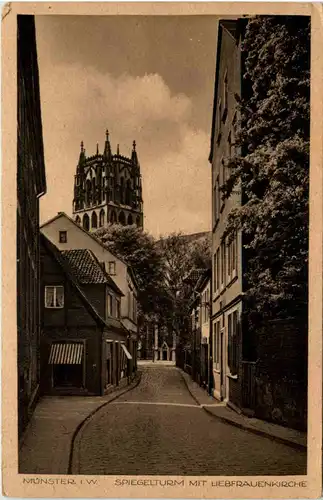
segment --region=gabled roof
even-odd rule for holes
[[[105,271],[100,264],[93,252],[87,249],[76,249],[72,250],[61,251],[64,258],[68,263],[71,270],[80,284],[108,284],[114,291],[120,295],[124,295],[122,292],[113,280]]]
[[[212,275],[212,270],[209,268],[204,270],[204,273],[201,274],[195,286],[195,290],[198,292],[202,291],[210,280]]]
[[[112,318],[103,319],[81,288],[79,283],[70,267],[68,262],[59,250],[44,234],[40,233],[40,241],[46,250],[59,265],[66,277],[73,287],[82,302],[89,313],[100,327],[105,328],[111,328],[126,336],[129,332],[119,320]]]
[[[62,217],[66,218],[80,230],[85,233],[85,234],[91,238],[103,248],[111,254],[117,259],[127,266],[128,266],[126,262],[121,258],[117,256],[110,250],[96,237],[91,233],[82,228],[83,227],[78,224],[69,216],[64,212],[58,212],[58,214],[52,218],[50,219],[40,226],[40,230],[48,225],[52,223],[56,220]]]

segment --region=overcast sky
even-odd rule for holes
[[[94,155],[98,141],[100,153],[103,149],[106,131],[108,127],[113,153],[119,142],[121,154],[131,155],[132,142],[135,138],[142,173],[145,229],[156,236],[174,231],[193,233],[210,229],[211,209],[211,169],[208,161],[212,113],[217,25],[216,17],[207,16],[130,16],[48,16],[36,16],[37,41],[47,182],[48,191],[41,201],[41,222],[63,211],[71,215],[74,176],[82,139],[88,155]]]

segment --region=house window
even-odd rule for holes
[[[220,280],[220,250],[219,247],[216,253],[216,277],[215,290],[217,291],[219,290]]]
[[[220,205],[221,201],[220,197],[220,193],[219,176],[218,176],[215,183],[213,192],[214,194],[213,198],[214,208],[214,224],[216,224],[219,219],[220,215]]]
[[[113,353],[112,355],[113,343],[109,340],[106,344],[106,386],[111,385],[113,382],[112,361]]]
[[[110,294],[108,294],[108,314],[111,318],[113,315],[113,296]]]
[[[45,286],[45,308],[63,308],[64,306],[64,287],[62,286]]]
[[[224,286],[225,282],[226,263],[226,247],[225,242],[222,242],[221,245],[221,285]]]
[[[137,297],[133,296],[133,314],[132,318],[135,323],[136,320],[136,306],[137,308],[136,298]]]
[[[113,261],[108,263],[108,274],[113,275],[117,274],[116,273],[116,263]]]
[[[59,231],[59,243],[67,243],[67,231]]]
[[[220,349],[221,351],[220,332],[220,321],[217,321],[214,325],[214,336],[213,334],[214,341],[213,352],[214,350],[213,357],[215,368],[218,372],[220,369],[220,360],[221,356]]]
[[[129,289],[128,294],[128,316],[131,320],[133,316],[133,295],[131,291]]]
[[[119,318],[120,318],[121,314],[120,305],[120,300],[118,299],[116,299],[116,317]]]
[[[228,111],[228,82],[227,69],[225,72],[223,86],[223,94],[224,98],[222,115],[222,119],[223,123],[225,123]]]
[[[233,237],[229,240],[228,247],[228,277],[229,281],[236,277],[237,273],[237,233],[235,233]]]
[[[137,322],[137,300],[135,296],[134,299],[134,322]]]
[[[233,313],[228,316],[228,363],[231,375],[237,375],[238,371],[238,311],[234,311]]]

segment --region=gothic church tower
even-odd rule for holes
[[[141,176],[135,141],[134,140],[131,158],[120,155],[118,146],[116,154],[112,155],[108,131],[106,131],[106,140],[103,154],[99,154],[98,144],[95,156],[86,157],[84,146],[82,141],[79,160],[76,171],[74,186],[73,219],[87,231],[94,231],[111,223],[118,223],[124,225],[136,224],[139,228],[143,228],[143,205]]]

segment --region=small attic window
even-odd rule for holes
[[[117,274],[116,273],[116,263],[113,261],[112,261],[108,263],[108,274],[113,275]]]
[[[59,243],[67,243],[67,231],[59,231]]]

